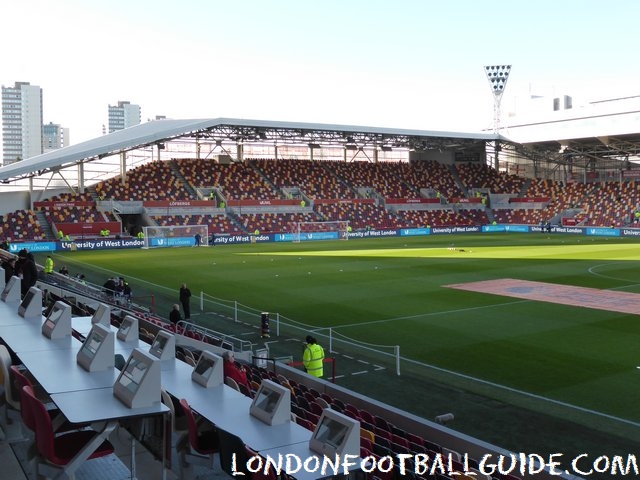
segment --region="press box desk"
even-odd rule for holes
[[[161,373],[161,382],[166,391],[178,399],[185,398],[193,410],[197,412],[218,427],[241,438],[248,446],[258,451],[304,442],[308,443],[311,436],[310,431],[291,421],[278,425],[270,426],[250,415],[249,408],[253,400],[227,385],[206,388],[195,382],[190,378],[193,367],[177,359],[175,362],[164,364]]]

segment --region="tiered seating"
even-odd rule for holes
[[[491,168],[485,164],[465,163],[456,165],[458,175],[467,189],[476,188],[488,188],[492,193],[513,194],[519,194],[525,183],[525,179],[516,175],[509,174],[505,172],[499,172]]]
[[[403,211],[402,214],[407,223],[406,227],[433,227],[456,226],[464,226],[477,225],[476,221],[461,214],[456,212],[452,209],[443,209],[439,210],[415,210]]]
[[[52,225],[56,223],[90,223],[99,222],[116,221],[115,216],[110,212],[99,212],[94,206],[61,205],[63,206],[47,206],[39,207],[39,210],[43,212],[49,224]],[[88,191],[82,194],[65,193],[49,198],[47,202],[63,203],[67,203],[71,204],[80,202],[84,203],[89,202],[93,205],[93,199]]]
[[[468,220],[474,225],[488,225],[489,221],[488,217],[485,211],[480,209],[459,209],[458,213]]]
[[[115,221],[113,214],[100,212],[91,207],[78,207],[74,206],[56,207],[50,207],[46,206],[41,208],[49,223],[65,223],[72,222],[87,223],[111,221]]]
[[[337,179],[332,172],[335,162],[330,163],[318,161],[294,160],[275,160],[257,159],[250,162],[261,170],[277,188],[298,187],[309,197],[315,199],[350,199],[356,197],[355,193]]]
[[[127,173],[126,181],[123,186],[120,175],[97,184],[96,191],[101,198],[128,201],[134,201],[185,200],[192,199],[184,185],[173,173],[170,166],[167,162],[155,161],[136,168]]]
[[[393,215],[382,207],[371,203],[367,204],[363,203],[336,203],[334,204],[318,204],[314,207],[318,213],[327,220],[332,221],[349,221],[352,229],[357,230],[361,230],[369,228],[378,229],[396,229],[401,228],[405,225],[399,218]]]
[[[62,193],[58,195],[52,197],[47,201],[56,202],[92,202],[93,200],[92,196],[91,196],[90,192],[86,191],[83,193]]]
[[[218,215],[181,215],[159,216],[151,216],[158,226],[177,226],[200,225],[207,225],[210,234],[232,234],[232,235],[245,233],[232,222],[229,218],[222,214]]]
[[[458,453],[418,433],[409,431],[396,425],[382,416],[371,412],[365,408],[359,407],[340,399],[338,395],[319,391],[302,383],[265,369],[250,365],[247,372],[252,391],[256,391],[263,379],[271,380],[289,389],[291,393],[291,411],[296,422],[311,431],[315,429],[324,408],[330,408],[360,422],[360,435],[361,457],[373,455],[376,459],[388,455],[407,454],[411,455],[425,454],[434,459],[436,454],[452,455],[452,471],[465,472],[465,467]],[[479,480],[490,480],[488,476],[480,473],[477,469],[478,461],[469,457],[467,467]],[[416,470],[411,466],[411,459],[407,459],[408,478],[421,479],[412,473]],[[386,472],[387,478],[400,478],[397,471]],[[381,479],[382,472],[376,472],[376,478]],[[510,480],[519,480],[517,476]]]
[[[638,189],[634,182],[607,182],[599,185],[597,192],[598,203],[594,204],[590,201],[583,203],[584,211],[576,216],[579,225],[599,226],[608,227],[612,226],[617,227],[622,226],[635,221],[634,214],[637,209],[639,198]]]
[[[411,164],[402,164],[401,170],[404,179],[418,191],[422,188],[431,188],[448,198],[464,197],[466,196],[459,187],[451,172],[447,166],[436,161],[426,161],[422,162],[415,162]]]
[[[9,241],[15,241],[46,240],[46,235],[36,216],[35,212],[31,210],[19,210],[11,212],[4,216],[4,220],[0,225],[0,237],[5,238]]]
[[[550,198],[550,202],[545,208],[540,211],[540,220],[547,220],[570,208],[580,207],[586,198],[595,199],[598,197],[592,196],[596,188],[596,184],[587,184],[574,182],[566,185],[562,182],[558,182],[551,180],[547,180],[533,179],[526,193],[527,197],[545,197]],[[535,221],[532,223],[540,223]]]
[[[319,221],[315,215],[296,213],[283,213],[279,214],[271,213],[261,213],[259,214],[243,214],[238,217],[246,231],[252,233],[258,230],[261,234],[276,233],[283,233],[287,232],[292,233],[295,231],[295,225],[299,222],[306,222]]]
[[[381,195],[387,198],[414,198],[418,196],[417,192],[403,181],[403,169],[402,164],[395,162],[380,162],[376,163],[360,162],[332,162],[330,168],[337,176],[341,178],[350,186],[355,189],[362,187],[367,187],[372,188]]]
[[[174,161],[178,169],[188,182],[196,187],[217,187],[228,200],[261,200],[281,198],[280,194],[260,175],[258,171],[249,164],[243,163],[219,164],[210,160],[196,159],[182,159]]]
[[[547,220],[547,218],[544,210],[536,209],[501,209],[493,211],[496,222],[504,224],[537,225]]]

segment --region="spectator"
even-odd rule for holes
[[[107,295],[108,296],[112,297],[115,295],[116,287],[116,283],[114,278],[108,278],[108,280],[103,284],[104,291]]]
[[[8,283],[10,278],[14,275],[15,271],[15,264],[16,260],[13,258],[6,258],[2,263],[2,265],[1,265],[4,270],[5,276],[5,286],[7,282]]]
[[[131,302],[132,294],[132,290],[128,282],[127,282],[123,279],[122,278],[123,288],[122,292],[123,296],[127,302]]]
[[[190,320],[190,303],[191,293],[189,288],[188,288],[186,283],[183,283],[179,291],[179,300],[182,305],[184,313],[184,320]]]
[[[169,320],[172,324],[176,325],[178,322],[182,320],[182,317],[180,313],[180,307],[178,304],[174,304],[171,311],[170,312],[169,316]]]
[[[123,277],[119,277],[116,281],[115,290],[115,296],[118,297],[123,297],[124,295],[124,279]]]
[[[66,266],[64,265],[59,269],[59,273],[63,275],[68,276],[69,274],[69,272]]]
[[[244,367],[239,365],[235,361],[234,354],[231,350],[226,350],[223,355],[224,361],[223,365],[224,367],[224,378],[229,377],[233,379],[238,385],[243,385],[250,389],[250,385],[248,380],[246,371]]]
[[[38,270],[32,253],[25,250],[25,259],[21,266],[22,281],[21,282],[21,291],[22,297],[28,292],[30,288],[36,284],[38,277]]]

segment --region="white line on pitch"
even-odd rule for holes
[[[366,371],[362,371],[356,372],[351,373],[351,375],[356,375],[365,374],[369,372],[365,370]]]

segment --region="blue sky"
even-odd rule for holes
[[[80,0],[32,0],[2,5],[3,27],[0,31],[0,83],[6,86],[26,80],[44,89],[44,119],[70,128],[73,143],[100,135],[102,126],[107,123],[107,106],[124,99],[141,105],[143,121],[161,114],[171,118],[206,118],[223,117],[295,121],[438,130],[473,131],[492,127],[493,97],[483,69],[484,65],[513,65],[503,100],[504,107],[531,93],[568,94],[588,99],[640,93],[640,67],[633,54],[640,46],[640,2],[635,0],[449,0],[445,1],[417,0],[224,0],[111,0],[107,2]]]

